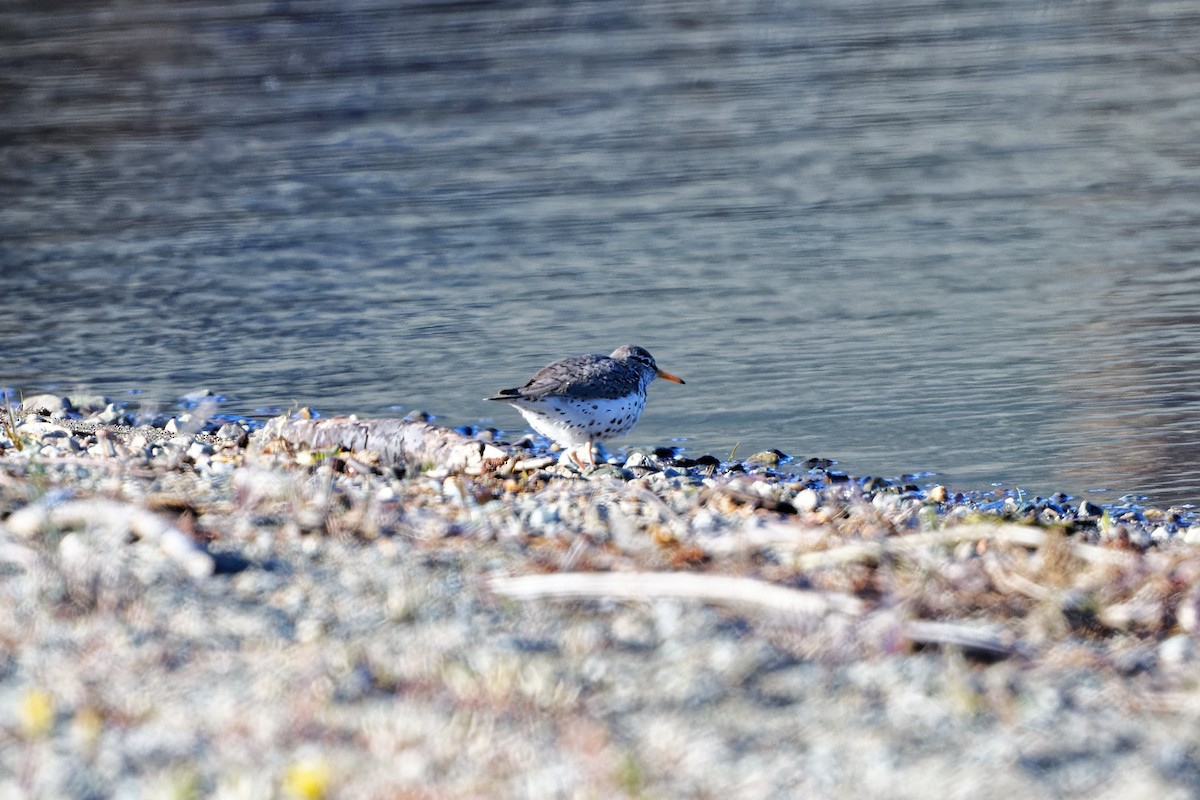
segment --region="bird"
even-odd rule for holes
[[[684,385],[684,380],[659,368],[653,356],[643,347],[623,344],[609,355],[593,354],[570,356],[553,362],[539,370],[522,386],[501,391],[485,400],[504,402],[516,408],[536,431],[566,448],[568,457],[582,466],[574,451],[586,444],[591,465],[595,466],[593,443],[625,434],[636,425],[645,406],[648,386],[656,377]]]

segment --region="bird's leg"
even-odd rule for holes
[[[585,468],[585,464],[580,455],[579,450],[582,445],[573,445],[567,449],[565,454],[570,461],[581,471]]]
[[[593,468],[597,466],[595,444],[592,440],[589,440],[587,444],[590,464]]]

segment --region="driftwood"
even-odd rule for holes
[[[1052,535],[1043,529],[1013,523],[999,524],[978,523],[956,525],[942,530],[909,534],[872,541],[856,542],[827,550],[809,552],[798,555],[792,563],[799,568],[805,570],[855,563],[874,564],[886,556],[901,556],[906,552],[929,547],[952,547],[962,543],[980,541],[1037,549],[1046,545]],[[1132,568],[1139,559],[1134,554],[1078,542],[1068,542],[1070,553],[1091,565]]]
[[[969,653],[997,658],[1007,657],[1017,652],[1017,641],[1014,634],[996,625],[973,625],[960,623],[923,620],[909,620],[902,627],[903,636],[914,644],[956,648]]]
[[[205,577],[214,573],[215,563],[213,557],[185,533],[157,514],[139,506],[100,498],[91,498],[57,503],[39,503],[24,507],[12,513],[5,522],[8,530],[24,539],[31,539],[45,529],[86,529],[107,537],[108,543],[113,546],[122,541],[127,531],[131,532],[144,542],[158,547],[164,555],[176,562],[190,575],[197,578]]]
[[[354,451],[369,450],[375,452],[386,462],[416,469],[427,468],[431,465],[469,474],[480,474],[491,460],[501,464],[510,454],[495,446],[469,437],[447,428],[419,421],[392,418],[363,420],[352,417],[338,417],[323,419],[293,419],[278,417],[270,421],[258,435],[260,441],[282,440],[294,446],[310,449],[338,448]]]
[[[650,600],[661,598],[691,599],[714,604],[751,606],[787,615],[821,616],[834,612],[855,616],[864,613],[865,603],[852,595],[823,591],[791,588],[751,578],[723,575],[659,572],[631,572],[627,573],[565,573],[493,577],[489,582],[490,589],[497,594],[517,599],[536,600],[547,598],[574,599],[612,599],[625,601]]]

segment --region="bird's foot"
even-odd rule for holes
[[[591,443],[571,446],[565,449],[559,458],[558,464],[574,471],[582,473],[596,468],[597,464],[595,454]]]

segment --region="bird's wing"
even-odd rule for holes
[[[565,357],[540,369],[525,385],[518,388],[503,390],[491,399],[510,401],[523,398],[536,398],[550,396],[587,397],[620,397],[636,388],[636,376],[608,356],[597,354]]]

